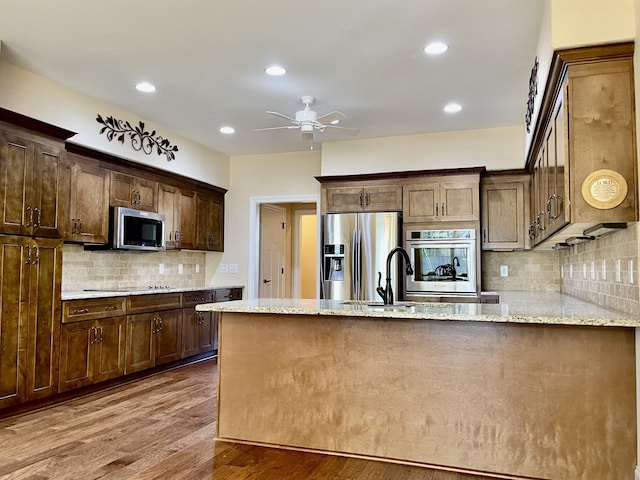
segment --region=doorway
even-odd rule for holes
[[[249,259],[246,298],[250,299],[265,296],[281,298],[319,298],[319,272],[318,268],[319,246],[319,195],[306,196],[274,197],[250,197]],[[284,261],[280,262],[280,272],[281,289],[274,288],[273,280],[263,275],[266,271],[264,265],[264,256],[267,255],[272,266],[276,256],[272,245],[266,249],[269,253],[265,253],[262,240],[274,237],[262,231],[264,220],[269,218],[268,222],[273,223],[272,228],[280,221],[277,216],[272,218],[271,213],[284,210],[285,226],[284,232],[285,238]],[[271,284],[271,288],[264,289],[263,286]],[[269,239],[266,243],[272,243]]]

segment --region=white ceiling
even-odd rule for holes
[[[229,155],[299,151],[310,149],[297,130],[252,131],[257,128],[281,125],[288,121],[264,113],[270,109],[292,116],[302,108],[301,95],[317,97],[312,109],[321,115],[338,109],[348,117],[340,125],[360,129],[359,139],[420,133],[520,125],[524,123],[529,77],[534,60],[544,1],[538,0],[325,0],[312,2],[288,0],[118,0],[100,1],[74,0],[1,0],[0,33],[2,59],[105,102]],[[446,54],[436,58],[424,55],[422,48],[431,40],[443,40],[451,46]],[[282,64],[289,71],[284,77],[267,77],[263,69],[272,62]],[[138,93],[133,86],[142,79],[153,82],[159,90],[153,95]],[[315,148],[321,148],[321,142],[353,138],[328,132],[316,134]],[[456,115],[443,114],[442,107],[451,100],[461,103],[464,110]],[[231,137],[217,132],[222,125],[233,125],[237,132]]]

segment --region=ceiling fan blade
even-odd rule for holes
[[[292,122],[296,122],[296,120],[295,119],[281,113],[272,111],[266,111],[267,115],[268,114],[274,115],[279,117],[284,118],[291,121]]]
[[[269,130],[286,129],[296,129],[300,127],[292,125],[290,126],[286,126],[268,127],[264,128],[254,129],[254,131],[265,131]]]
[[[360,130],[358,129],[343,127],[329,124],[324,127],[329,128],[340,130],[340,132],[349,135],[355,136],[359,134]]]
[[[323,124],[327,124],[337,120],[338,121],[348,118],[344,114],[338,111],[334,111],[316,118],[316,121]]]

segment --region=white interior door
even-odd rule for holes
[[[285,269],[286,239],[285,232],[286,208],[271,204],[262,204],[260,214],[260,250],[259,289],[259,298],[285,298]]]

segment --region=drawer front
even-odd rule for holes
[[[64,301],[62,304],[62,323],[68,323],[89,320],[113,317],[126,314],[126,301],[127,297],[109,297],[107,298],[85,299]]]
[[[182,293],[166,293],[162,294],[150,294],[129,296],[127,299],[127,314],[151,312],[165,310],[182,307]]]
[[[214,302],[214,290],[204,290],[200,291],[196,291],[183,293],[183,307],[192,307],[199,304],[206,303],[210,303]]]
[[[215,292],[214,302],[221,302],[237,300],[242,300],[242,288],[231,288],[229,289],[216,289]]]

